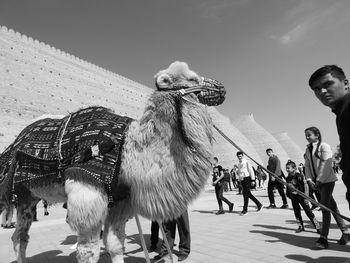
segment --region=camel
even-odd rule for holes
[[[33,218],[33,208],[41,198],[51,203],[67,202],[67,222],[72,230],[78,234],[76,253],[77,263],[97,263],[100,255],[99,237],[103,225],[103,242],[113,263],[124,263],[123,255],[125,235],[125,225],[128,220],[137,214],[149,219],[163,221],[177,218],[200,193],[204,187],[211,172],[211,163],[213,155],[212,144],[213,140],[212,121],[207,112],[207,105],[212,106],[221,104],[225,98],[225,90],[222,84],[215,80],[202,77],[190,69],[185,62],[177,61],[155,75],[156,89],[149,98],[142,117],[138,120],[132,120],[125,131],[118,180],[119,191],[127,193],[110,208],[106,190],[100,185],[90,183],[71,175],[79,175],[82,171],[73,167],[63,171],[62,182],[51,181],[45,184],[12,184],[18,168],[16,154],[12,155],[11,165],[6,169],[0,166],[0,210],[11,201],[11,188],[17,199],[17,225],[12,237],[13,245],[18,263],[26,263],[26,250],[29,238],[28,234]]]

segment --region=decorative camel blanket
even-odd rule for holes
[[[69,178],[86,181],[86,182],[104,187],[109,197],[109,205],[112,205],[117,200],[113,194],[113,188],[117,187],[117,180],[120,168],[122,147],[125,132],[132,119],[128,117],[117,115],[110,110],[102,107],[90,107],[78,111],[69,115],[62,119],[43,119],[35,122],[24,129],[17,138],[5,151],[0,157],[0,166],[1,170],[5,170],[14,159],[17,164],[13,181],[14,185],[21,183],[27,185],[46,185],[55,182],[62,182],[63,171],[74,171],[72,172],[67,172]],[[3,176],[6,173],[2,171]]]

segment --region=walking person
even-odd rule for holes
[[[332,152],[330,146],[326,143],[322,141],[321,133],[317,127],[310,127],[304,130],[306,139],[309,143],[305,153],[305,173],[309,187],[316,191],[319,191],[320,195],[320,203],[327,207],[333,211],[339,213],[337,204],[332,195],[337,178],[332,168]],[[322,229],[320,237],[316,242],[316,246],[323,249],[328,248],[328,237],[331,219],[331,212],[322,209]],[[339,229],[341,230],[342,234],[341,238],[338,240],[338,244],[345,245],[350,241],[350,233],[346,226],[344,221],[340,216],[333,214],[335,220]]]
[[[255,175],[254,171],[252,167],[244,156],[243,152],[238,151],[236,155],[239,161],[238,166],[238,172],[239,178],[242,184],[243,194],[244,203],[242,212],[239,214],[243,216],[247,214],[248,212],[247,208],[248,208],[249,199],[250,199],[256,204],[258,213],[263,207],[263,206],[259,200],[251,193],[251,188],[254,182],[255,185]]]
[[[233,168],[235,177],[235,181],[237,186],[238,191],[237,195],[241,195],[242,193],[242,184],[240,180],[239,179],[238,170],[238,166],[235,164]]]
[[[216,215],[220,215],[225,213],[222,202],[223,201],[227,204],[229,208],[229,212],[232,212],[234,206],[235,205],[223,196],[224,186],[224,175],[222,166],[218,164],[218,158],[214,156],[213,169],[213,186],[215,187],[215,191],[217,200],[219,206],[219,210],[217,211]]]
[[[283,203],[283,205],[279,208],[284,209],[288,208],[288,205],[286,196],[284,190],[284,186],[282,183],[275,179],[274,175],[269,174],[268,191],[268,195],[270,203],[271,204],[267,207],[270,208],[276,208],[274,194],[274,190],[275,186],[282,199]],[[278,176],[278,178],[282,180],[283,176],[283,174],[281,168],[281,164],[279,158],[276,156],[271,148],[267,148],[269,149],[266,149],[266,153],[269,157],[267,168],[269,171]]]
[[[301,206],[304,210],[304,211],[308,217],[318,233],[320,234],[320,225],[308,204],[308,201],[303,197],[297,194],[296,190],[300,191],[307,194],[307,188],[305,188],[305,180],[303,175],[298,172],[295,162],[289,160],[286,165],[286,170],[288,174],[286,178],[287,188],[286,193],[287,197],[291,199],[292,205],[297,222],[298,226],[296,233],[304,231],[304,227],[303,220],[301,214]]]
[[[157,245],[159,240],[159,225],[157,221],[152,221],[151,224],[151,234],[150,238],[151,244],[149,250],[151,252],[156,250],[157,249]]]
[[[190,253],[191,249],[191,240],[190,231],[189,218],[187,210],[182,214],[177,219],[168,221],[162,224],[169,244],[170,248],[173,248],[176,234],[176,228],[178,229],[179,237],[179,242],[178,249],[179,247],[178,262],[186,260]],[[158,260],[162,258],[168,254],[168,252],[164,241],[163,240],[160,254],[154,257],[154,259]]]
[[[258,187],[264,189],[266,180],[267,178],[266,174],[261,167],[261,166],[258,165],[256,171],[256,175],[258,182]]]
[[[224,178],[226,186],[225,186],[227,189],[227,191],[229,187],[230,191],[232,191],[231,182],[231,176],[228,170],[229,169],[224,169]]]
[[[340,168],[343,172],[342,178],[343,182],[347,189],[346,198],[350,207],[350,93],[349,82],[345,75],[343,69],[335,65],[326,65],[316,70],[311,76],[309,80],[309,85],[320,102],[331,109],[336,116],[336,123],[340,144],[340,150],[343,155],[339,164]]]

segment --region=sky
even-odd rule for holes
[[[160,70],[168,67],[171,62],[178,60],[187,62],[192,69],[201,75],[214,78],[222,82],[227,90],[226,102],[217,107],[219,111],[233,120],[242,115],[253,114],[255,120],[271,133],[286,132],[304,150],[306,143],[304,129],[311,126],[317,126],[321,131],[323,139],[334,148],[339,143],[333,113],[318,101],[308,86],[309,76],[318,68],[327,64],[336,64],[350,74],[349,46],[350,10],[350,0],[172,0],[33,0],[29,1],[13,0],[0,0],[0,24],[69,53],[154,89],[154,75]]]

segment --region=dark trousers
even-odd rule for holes
[[[330,183],[325,183],[320,185],[320,203],[324,205],[333,211],[339,213],[339,211],[336,203],[332,195],[334,189],[335,183],[336,182],[332,182]],[[331,213],[322,209],[322,228],[321,235],[326,238],[328,237],[331,219]],[[347,232],[347,228],[344,221],[340,216],[333,214],[333,216],[337,224],[337,225],[342,232],[342,233]]]
[[[292,198],[291,199],[292,205],[294,212],[296,220],[300,223],[301,226],[303,226],[303,220],[301,214],[301,206],[304,210],[304,211],[316,229],[315,220],[315,216],[308,204],[305,203],[305,199],[303,198],[298,197],[294,197]]]
[[[230,178],[227,182],[229,186],[230,191],[232,191],[231,182]]]
[[[187,255],[190,253],[191,247],[191,241],[190,230],[189,219],[187,209],[181,216],[174,220],[163,223],[163,225],[166,235],[166,237],[169,243],[171,249],[174,245],[175,238],[176,232],[176,227],[177,227],[179,235],[179,253],[183,255]],[[167,253],[165,242],[163,241],[161,249],[161,254],[163,254]]]
[[[350,208],[350,169],[344,169],[343,172],[342,178],[343,182],[347,189],[346,195],[346,199],[347,199],[349,206],[349,210]]]
[[[273,192],[274,186],[277,189],[282,199],[283,203],[283,204],[287,204],[287,201],[286,196],[284,190],[283,184],[277,181],[277,179],[274,181],[269,180],[268,185],[268,190],[267,188],[268,193],[268,197],[269,197],[270,204],[275,204],[274,194]]]
[[[219,207],[219,209],[223,209],[222,202],[223,201],[228,205],[232,204],[231,203],[230,201],[223,196],[224,187],[224,183],[222,181],[221,183],[217,183],[215,186],[215,191],[217,200]]]
[[[258,207],[262,205],[253,194],[252,194],[250,189],[251,181],[250,177],[245,177],[242,182],[243,197],[244,201],[243,211],[247,211],[248,203],[250,198]]]
[[[157,246],[157,244],[159,240],[159,226],[158,222],[154,221],[152,221],[151,226],[151,235],[150,239],[152,247],[153,246]]]

